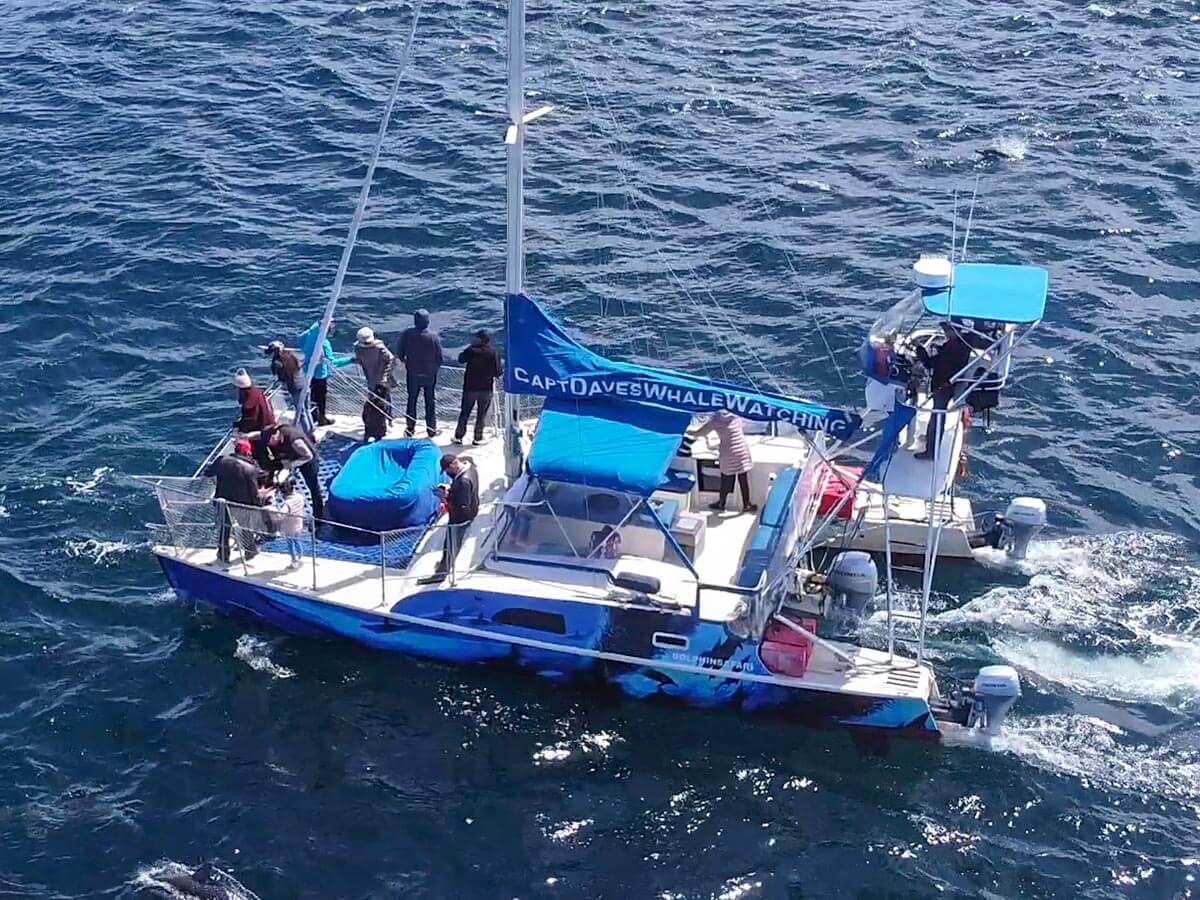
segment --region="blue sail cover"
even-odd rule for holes
[[[653,405],[605,399],[581,400],[549,398],[543,408],[528,462],[530,473],[545,479],[648,496],[657,488],[680,445],[683,434],[690,422],[690,414]]]
[[[751,420],[789,422],[804,430],[823,431],[839,439],[848,439],[861,426],[861,416],[810,402],[671,371],[612,361],[580,345],[526,295],[511,295],[507,298],[508,308],[507,358],[505,369],[505,390],[511,393],[537,395],[549,398],[602,399],[648,403],[692,414],[702,414],[724,409]]]

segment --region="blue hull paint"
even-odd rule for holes
[[[424,592],[406,599],[395,612],[430,621],[430,626],[398,621],[381,612],[353,610],[227,576],[219,572],[159,557],[166,578],[182,600],[206,603],[230,613],[247,616],[297,635],[348,639],[374,648],[447,663],[504,665],[584,686],[615,688],[627,696],[665,700],[685,706],[773,714],[815,726],[835,724],[903,732],[917,737],[937,737],[938,731],[927,704],[918,700],[877,700],[736,678],[729,673],[770,674],[761,662],[755,642],[734,637],[720,625],[651,612],[451,588]],[[654,647],[652,634],[669,629],[689,643],[686,651]],[[712,675],[675,669],[671,665],[702,665]],[[635,658],[645,663],[598,658],[596,652]],[[445,629],[456,628],[488,632],[483,636]],[[543,646],[526,646],[521,641],[536,641]]]

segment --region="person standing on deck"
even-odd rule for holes
[[[295,422],[300,423],[299,402],[303,380],[300,361],[296,354],[285,348],[283,342],[276,340],[269,343],[265,351],[270,360],[271,373],[277,380],[281,388],[287,392],[295,415]]]
[[[430,317],[427,310],[419,309],[414,314],[414,325],[403,332],[399,341],[396,356],[406,367],[406,437],[412,437],[415,431],[418,394],[424,392],[425,418],[428,436],[433,437],[438,434],[435,404],[435,396],[437,377],[444,360],[443,348],[438,333],[429,329]]]
[[[302,495],[295,490],[294,481],[289,478],[280,485],[270,514],[276,525],[279,534],[286,542],[291,561],[290,568],[294,570],[301,566],[302,558],[300,535],[304,528],[304,503]]]
[[[262,390],[253,384],[251,377],[244,368],[235,372],[233,382],[238,391],[240,414],[233,427],[236,433],[252,442],[252,453],[259,466],[266,469],[268,461],[263,445],[258,439],[266,429],[273,427],[276,423],[276,417],[268,399]]]
[[[710,417],[707,422],[693,433],[693,437],[700,437],[710,432],[716,432],[719,440],[718,459],[721,476],[719,498],[708,508],[719,511],[724,511],[727,499],[734,489],[735,478],[740,488],[744,512],[754,512],[758,507],[751,502],[748,473],[753,469],[753,462],[740,417],[726,410],[719,410]]]
[[[309,491],[314,519],[319,520],[323,519],[323,499],[319,479],[319,457],[315,442],[298,427],[285,424],[275,429],[271,432],[267,443],[272,453],[279,462],[282,469],[296,469],[304,480]]]
[[[468,527],[479,512],[479,497],[477,475],[464,459],[452,454],[445,454],[441,460],[441,469],[451,479],[449,483],[439,485],[439,490],[447,504],[449,521],[447,529],[443,556],[437,568],[439,574],[449,571],[460,548]]]
[[[353,357],[346,355],[338,356],[334,354],[328,335],[322,346],[321,360],[314,371],[310,387],[311,401],[316,411],[315,424],[322,426],[332,425],[333,421],[327,416],[327,403],[329,367],[341,368],[353,362]],[[320,331],[319,320],[297,337],[297,345],[304,355],[305,371],[316,350],[316,344]],[[335,325],[331,320],[328,334],[332,334]]]
[[[392,420],[391,389],[395,382],[393,373],[394,357],[383,342],[377,338],[370,327],[359,328],[354,346],[356,363],[363,369],[369,393],[364,405],[362,414],[365,438],[369,441],[383,438]]]
[[[492,346],[490,333],[485,329],[480,329],[469,344],[458,356],[458,361],[465,365],[465,369],[460,413],[454,437],[455,443],[461,443],[465,436],[471,411],[475,408],[474,442],[477,446],[483,442],[485,420],[491,407],[496,380],[503,372],[498,352]]]
[[[219,526],[218,530],[217,555],[219,561],[226,563],[231,561],[230,541],[236,516],[240,517],[238,523],[252,529],[249,517],[255,514],[243,508],[260,506],[259,480],[264,474],[251,455],[251,445],[248,439],[240,438],[234,443],[234,454],[216,459],[201,474],[216,479],[214,498],[218,506]],[[252,559],[258,553],[251,531],[238,530],[238,543],[245,561]]]
[[[934,407],[927,427],[925,450],[915,455],[915,459],[932,460],[937,451],[946,416],[944,412],[954,398],[955,390],[953,380],[969,363],[972,357],[972,349],[951,322],[943,321],[942,325],[945,335],[944,341],[932,354],[919,344],[915,347],[917,355],[930,371],[930,390]]]

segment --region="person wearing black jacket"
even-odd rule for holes
[[[395,356],[405,365],[407,398],[406,413],[406,437],[412,437],[415,431],[418,396],[423,390],[425,415],[428,436],[433,437],[438,433],[435,404],[435,396],[437,377],[444,360],[442,345],[438,333],[430,329],[430,317],[428,311],[419,308],[414,314],[414,325],[402,333]]]
[[[255,526],[250,517],[254,514],[240,508],[245,507],[256,507],[260,505],[259,480],[265,476],[251,455],[251,443],[245,439],[239,439],[235,444],[235,454],[217,459],[204,470],[203,475],[216,478],[215,501],[219,501],[218,560],[227,563],[231,560],[230,540],[233,530],[235,508],[239,517],[237,522],[248,530],[238,530],[238,541],[244,560],[251,560],[258,552],[254,544],[253,533]],[[232,509],[228,504],[237,504]]]
[[[293,425],[285,424],[273,430],[270,434],[268,441],[270,451],[283,469],[296,469],[305,481],[310,496],[313,518],[319,521],[323,519],[323,499],[319,482],[319,458],[315,442],[299,428]]]
[[[475,412],[474,441],[476,445],[484,442],[484,424],[493,400],[495,380],[503,374],[498,352],[492,346],[490,333],[485,329],[480,329],[469,344],[458,356],[458,362],[465,364],[465,369],[460,412],[454,437],[455,443],[461,443],[465,436],[470,415],[474,406]]]
[[[942,322],[946,340],[932,354],[919,344],[916,348],[919,358],[931,371],[930,391],[933,399],[933,408],[927,428],[925,450],[915,455],[917,459],[929,460],[935,457],[944,425],[945,414],[937,414],[937,410],[945,411],[954,397],[955,391],[953,380],[971,361],[971,348],[951,322]]]
[[[452,454],[445,454],[441,460],[441,469],[451,479],[449,483],[440,485],[439,489],[447,503],[449,523],[447,529],[444,552],[437,569],[439,573],[447,573],[460,548],[467,529],[479,512],[479,498],[477,477],[473,469],[461,458]]]

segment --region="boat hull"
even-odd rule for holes
[[[486,664],[518,669],[584,689],[617,691],[626,696],[664,701],[685,706],[782,717],[811,726],[849,726],[934,739],[940,734],[927,702],[917,698],[881,698],[805,687],[792,679],[777,679],[762,665],[756,641],[734,637],[722,625],[643,610],[451,588],[421,591],[391,609],[367,610],[343,606],[158,555],[168,582],[182,601],[207,604],[225,613],[247,617],[296,635],[351,640],[376,649],[457,665]]]

